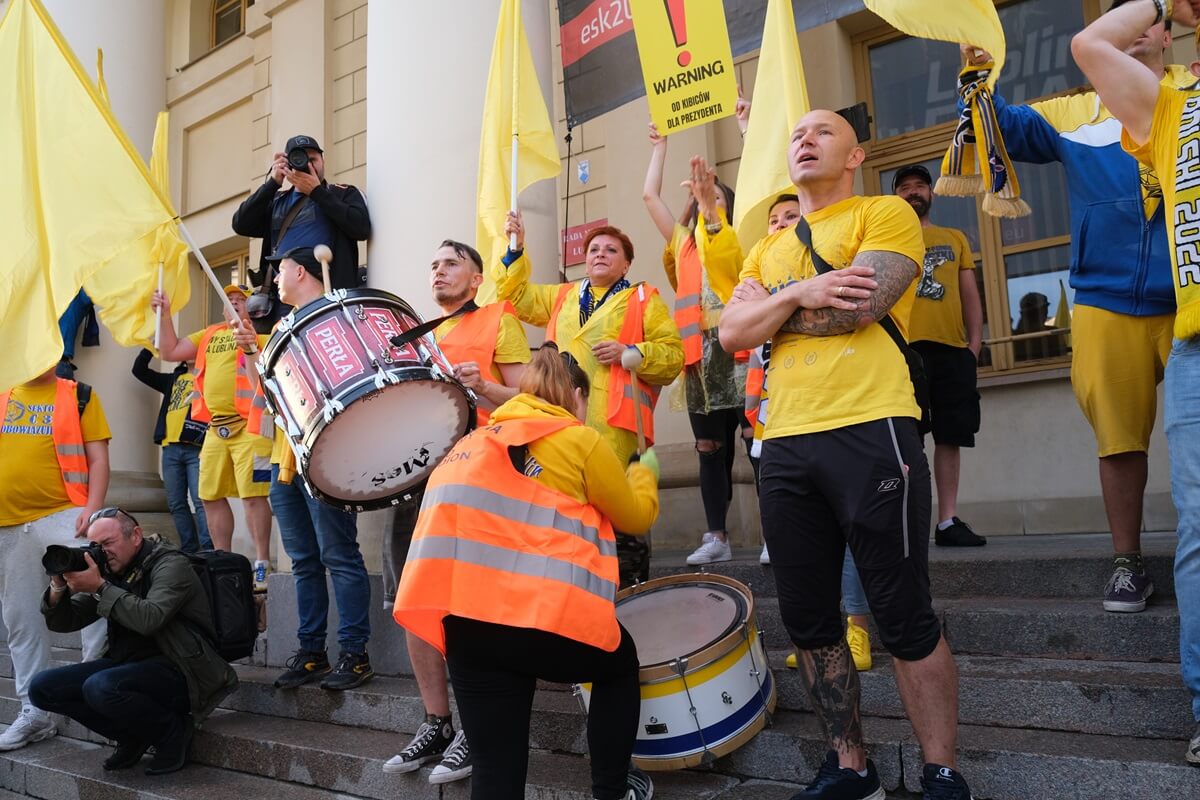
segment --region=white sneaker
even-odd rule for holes
[[[447,783],[469,777],[472,771],[471,757],[465,733],[460,728],[450,745],[446,750],[440,763],[434,767],[429,776],[428,782],[435,785]]]
[[[763,549],[760,555],[759,561],[761,565],[770,565],[770,558],[767,546],[764,541]]]
[[[727,541],[723,541],[710,532],[705,534],[701,544],[686,560],[687,565],[699,565],[732,560],[731,549]]]
[[[56,725],[46,712],[27,705],[13,722],[0,736],[0,751],[8,751],[18,749],[28,744],[45,740],[54,736],[57,732]]]

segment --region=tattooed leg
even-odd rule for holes
[[[860,684],[846,640],[842,638],[834,645],[812,650],[798,650],[798,665],[813,709],[821,723],[831,748],[837,752],[842,766],[861,771],[866,768],[860,709]]]

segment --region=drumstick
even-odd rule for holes
[[[324,288],[326,294],[332,294],[330,276],[330,268],[329,263],[332,258],[332,254],[330,248],[324,244],[320,244],[314,247],[314,255],[321,263]]]

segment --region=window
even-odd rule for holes
[[[984,346],[980,361],[981,373],[1063,366],[1071,354],[1069,330],[1073,293],[1067,282],[1070,259],[1070,219],[1065,178],[1060,164],[1014,163],[1023,196],[1034,212],[1025,218],[1000,220],[984,214],[977,199],[935,196],[931,216],[936,224],[961,229],[972,244],[984,308]],[[874,122],[864,177],[867,192],[888,193],[895,170],[908,163],[923,163],[936,176],[957,119],[957,78],[961,62],[957,45],[905,37],[889,28],[868,33],[858,39],[858,81],[866,90]],[[1010,48],[997,92],[1010,103],[1025,103],[1083,87],[1086,81],[1070,56],[1070,38],[1085,25],[1084,6],[1094,13],[1090,0],[1016,0],[997,4]]]
[[[254,4],[254,0],[213,0],[212,28],[212,38],[211,47],[216,47],[232,39],[243,32],[245,27],[245,15],[246,9]]]
[[[197,264],[191,268],[191,286],[202,301],[202,327],[224,321],[222,294],[216,290]],[[212,260],[210,264],[216,276],[223,286],[232,283],[247,286],[248,253],[244,252]],[[203,286],[203,293],[198,292]]]

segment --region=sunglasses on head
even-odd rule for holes
[[[88,526],[100,519],[107,518],[114,518],[119,515],[123,515],[131,521],[135,527],[140,527],[140,525],[135,517],[120,507],[110,506],[101,509],[93,513],[88,520]]]

